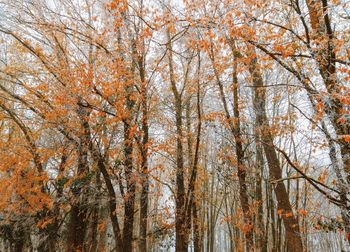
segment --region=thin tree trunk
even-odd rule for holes
[[[202,248],[202,242],[200,230],[200,221],[198,215],[198,210],[199,212],[198,206],[200,201],[197,197],[198,193],[195,187],[197,180],[197,173],[199,158],[199,152],[201,133],[202,126],[202,122],[200,100],[200,79],[201,63],[200,52],[198,49],[198,53],[197,86],[197,116],[198,120],[195,153],[193,164],[192,171],[189,184],[189,192],[190,202],[188,207],[192,209],[193,207],[193,216],[194,248],[194,252],[201,252]],[[192,214],[190,212],[188,215]]]
[[[142,129],[143,135],[141,147],[141,166],[142,172],[141,185],[140,208],[140,223],[139,236],[140,234],[139,250],[147,252],[147,237],[148,203],[149,186],[148,163],[148,150],[149,132],[148,119],[147,96],[147,92],[145,78],[144,60],[143,56],[140,55],[138,63],[140,71],[141,88],[142,120]]]
[[[93,155],[96,160],[98,164],[98,167],[102,174],[104,178],[106,185],[108,196],[108,202],[109,214],[112,226],[114,236],[116,244],[118,251],[123,251],[123,243],[122,236],[120,228],[119,223],[117,212],[117,207],[116,194],[109,174],[105,164],[103,158],[100,153],[99,153],[94,150],[94,155]]]
[[[260,140],[260,135],[257,135],[256,138],[255,142],[256,148],[256,192],[258,204],[257,222],[259,234],[258,232],[257,237],[257,244],[258,246],[262,252],[267,252],[267,240],[265,239],[265,235],[264,218],[263,220],[264,214],[263,200],[262,189],[263,185],[262,180],[264,167],[263,150]]]
[[[238,104],[238,96],[239,98],[238,90],[237,65],[236,59],[234,59],[233,72],[233,81],[234,111],[234,116],[235,122],[234,124],[230,114],[225,96],[224,89],[222,82],[221,82],[219,74],[215,66],[215,62],[214,53],[212,49],[210,56],[214,70],[215,77],[219,88],[221,101],[225,112],[226,118],[235,141],[235,147],[237,162],[237,166],[239,183],[240,197],[240,201],[244,217],[245,227],[244,233],[246,240],[246,247],[247,251],[251,251],[254,249],[253,232],[253,226],[252,217],[250,213],[249,200],[247,188],[246,177],[246,168],[244,162],[244,153],[243,148],[241,128],[240,121],[240,116]],[[231,42],[230,45],[233,52],[235,52],[235,47],[234,42]]]
[[[176,85],[174,69],[173,64],[172,49],[172,45],[170,39],[170,33],[168,30],[168,37],[169,41],[168,43],[169,55],[168,53],[171,88],[174,96],[175,115],[176,135],[177,133],[176,140],[176,187],[177,189],[175,197],[176,209],[175,216],[176,250],[178,252],[186,252],[188,247],[188,233],[186,219],[185,195],[184,172],[184,162],[183,158],[184,154],[183,149],[183,133],[182,110],[182,100],[181,95],[178,91]]]

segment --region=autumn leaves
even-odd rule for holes
[[[186,1],[180,3],[161,1],[81,1],[59,0],[60,6],[43,1],[34,2],[4,1],[7,16],[0,24],[2,43],[0,74],[0,207],[1,223],[14,232],[20,227],[24,230],[18,239],[7,239],[12,247],[45,251],[151,251],[167,244],[182,252],[193,246],[195,251],[213,251],[216,246],[227,250],[266,251],[279,248],[303,252],[307,247],[307,231],[316,218],[311,211],[317,194],[336,204],[342,213],[345,233],[349,233],[349,220],[348,186],[350,174],[349,121],[349,73],[347,31],[334,26],[333,14],[343,6],[335,1],[265,1]],[[330,172],[321,169],[315,174],[309,174],[313,159],[304,155],[305,150],[330,151]],[[322,144],[314,143],[313,134],[322,135]],[[222,232],[226,242],[215,242]],[[335,182],[328,186],[328,176]]]

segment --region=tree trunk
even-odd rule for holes
[[[148,209],[148,199],[149,187],[148,164],[148,154],[149,128],[148,123],[147,92],[145,78],[144,60],[143,57],[139,57],[139,63],[138,63],[140,71],[141,86],[142,122],[142,128],[143,136],[141,146],[141,169],[142,169],[140,205],[140,226],[139,233],[140,237],[139,246],[139,250],[147,252],[147,231]]]
[[[201,135],[202,125],[201,107],[200,98],[201,94],[200,83],[201,59],[200,55],[200,51],[198,49],[198,62],[197,77],[198,75],[197,84],[197,117],[198,119],[197,132],[195,149],[195,153],[193,163],[192,171],[189,183],[189,193],[190,201],[188,208],[190,209],[188,214],[189,216],[193,213],[193,222],[194,244],[194,252],[201,252],[202,248],[202,244],[200,222],[198,214],[199,210],[198,208],[200,201],[198,197],[198,193],[195,187],[197,180],[197,173],[199,158],[199,152]],[[193,212],[191,212],[192,208]]]
[[[90,113],[89,109],[88,109],[80,105],[77,112],[81,123],[81,126],[83,131],[78,148],[78,160],[77,177],[76,182],[71,189],[74,196],[74,201],[71,208],[70,219],[68,227],[67,250],[68,252],[82,251],[84,244],[86,229],[88,221],[86,217],[87,213],[87,207],[83,205],[86,204],[87,200],[86,193],[87,188],[86,185],[89,181],[85,181],[81,178],[89,172],[88,153],[90,141],[90,130],[88,122],[88,117]],[[82,101],[78,102],[81,103]]]
[[[127,190],[124,199],[125,204],[124,209],[124,215],[123,238],[123,252],[132,252],[133,232],[134,217],[135,197],[136,182],[135,175],[133,169],[133,160],[132,156],[133,152],[133,141],[130,136],[133,134],[131,131],[132,130],[130,122],[124,122],[124,158],[125,156],[124,164],[124,168],[126,183],[126,188]]]
[[[97,239],[98,229],[97,231],[99,220],[100,199],[101,193],[100,195],[101,186],[100,171],[97,171],[96,176],[96,192],[95,192],[93,205],[90,214],[90,220],[89,227],[87,231],[87,240],[84,251],[91,252],[96,252],[98,240]]]
[[[350,142],[346,141],[343,136],[349,134],[350,130],[348,121],[343,123],[339,120],[347,109],[338,96],[334,95],[335,93],[339,93],[339,84],[337,79],[336,62],[336,52],[334,43],[335,37],[332,27],[328,9],[329,8],[327,0],[318,1],[308,0],[306,2],[310,17],[314,40],[318,43],[319,50],[316,53],[319,70],[328,93],[329,102],[325,102],[325,111],[332,123],[338,138],[337,140],[339,144],[344,166],[344,170],[347,176],[346,181],[339,181],[339,185],[341,192],[344,187],[349,187],[350,181]],[[348,242],[350,242],[350,206],[343,192],[340,198],[343,200],[342,213],[342,217],[345,224],[345,229],[348,238]]]
[[[176,141],[176,184],[177,190],[175,198],[176,205],[175,220],[176,246],[176,252],[186,252],[188,247],[188,235],[186,219],[185,196],[184,174],[183,145],[183,138],[182,105],[181,95],[178,91],[176,85],[174,71],[172,53],[172,47],[170,39],[170,33],[168,30],[168,35],[169,43],[168,41],[169,53],[169,63],[170,79],[172,91],[174,96],[175,116],[176,134],[177,132]]]
[[[260,140],[260,135],[257,135],[256,138],[255,142],[256,152],[256,192],[258,204],[257,223],[259,233],[257,235],[257,245],[260,249],[263,252],[267,252],[267,239],[265,239],[265,233],[264,218],[263,220],[264,214],[263,199],[262,190],[263,186],[262,179],[264,175],[263,171],[264,169],[263,149]]]
[[[264,85],[257,60],[256,58],[251,61],[249,66],[249,70],[252,77],[255,88],[254,93],[254,107],[260,132],[267,161],[268,162],[270,179],[275,180],[281,179],[282,175],[282,172],[273,142],[273,137],[269,129],[269,124],[266,112],[265,103],[266,97]],[[289,251],[303,251],[302,239],[300,233],[299,224],[296,219],[292,208],[286,188],[283,182],[280,182],[273,188],[277,199],[277,209],[282,211],[282,217],[286,232],[285,238]]]
[[[249,200],[248,191],[246,181],[246,168],[244,162],[244,155],[241,130],[238,98],[239,96],[238,89],[237,66],[237,62],[234,58],[233,73],[233,82],[234,110],[234,115],[235,123],[234,123],[230,114],[226,99],[222,82],[221,82],[219,74],[215,66],[215,60],[213,51],[212,50],[210,56],[214,70],[215,77],[219,88],[221,101],[225,112],[226,118],[235,141],[235,148],[237,163],[237,170],[239,182],[240,201],[244,218],[245,225],[244,232],[245,237],[246,241],[246,247],[247,251],[251,251],[254,249],[253,230],[253,226],[252,217],[250,213]],[[235,46],[234,42],[231,42],[230,45],[233,52],[235,52]]]

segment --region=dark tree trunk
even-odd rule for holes
[[[113,232],[115,238],[116,246],[118,249],[118,251],[123,251],[123,243],[121,231],[120,229],[116,206],[117,206],[116,196],[115,192],[110,176],[108,172],[102,156],[94,150],[94,157],[96,158],[98,165],[98,167],[102,174],[104,178],[106,184],[108,195],[109,202],[108,200],[109,215],[111,220],[111,221]]]
[[[201,96],[200,82],[201,62],[200,51],[198,50],[198,62],[197,77],[198,75],[197,84],[197,114],[198,120],[196,142],[195,149],[195,153],[193,163],[192,171],[189,183],[189,204],[188,208],[193,210],[188,212],[188,219],[190,219],[189,215],[193,214],[193,224],[194,252],[201,252],[203,244],[202,243],[202,237],[200,225],[200,220],[198,215],[200,210],[198,208],[200,201],[197,196],[198,196],[198,192],[197,192],[195,187],[197,180],[197,173],[199,158],[199,149],[201,137],[202,123],[201,104],[200,100]],[[189,163],[192,164],[192,162]]]
[[[126,97],[125,106],[126,110],[129,115],[124,121],[124,171],[126,183],[126,191],[124,197],[124,213],[123,238],[123,252],[131,252],[133,247],[133,240],[134,218],[135,201],[136,177],[133,164],[133,133],[134,135],[132,122],[134,102],[132,97],[134,85],[130,85],[125,87]]]
[[[256,58],[251,61],[249,66],[249,70],[253,80],[255,88],[254,93],[254,107],[260,132],[264,150],[269,168],[269,175],[271,180],[277,180],[282,178],[282,170],[274,147],[273,138],[269,129],[269,125],[265,107],[266,97],[264,85],[257,60]],[[302,239],[300,233],[299,224],[293,213],[293,211],[286,188],[283,182],[280,182],[273,188],[277,199],[277,209],[282,211],[282,217],[286,232],[285,238],[289,251],[303,251]]]
[[[244,217],[245,230],[246,247],[247,251],[251,251],[254,249],[253,230],[253,226],[252,217],[250,213],[249,200],[247,185],[246,180],[246,169],[244,161],[244,153],[243,148],[241,128],[240,121],[240,116],[238,104],[239,95],[238,90],[237,65],[236,59],[234,59],[233,69],[233,73],[232,77],[233,79],[232,86],[233,84],[234,111],[234,115],[235,123],[234,123],[230,114],[225,95],[224,91],[224,87],[222,83],[218,72],[215,66],[215,60],[213,51],[212,50],[210,56],[214,70],[215,77],[219,88],[221,101],[224,108],[225,115],[231,131],[234,138],[235,144],[235,148],[237,163],[237,171],[239,182],[239,187],[240,201]],[[232,51],[235,53],[236,50],[234,42],[230,41],[229,40]]]
[[[79,105],[77,113],[79,117],[81,124],[82,129],[82,133],[78,147],[78,157],[77,178],[74,184],[71,189],[74,196],[74,200],[71,207],[70,218],[68,226],[67,251],[82,251],[84,244],[85,237],[88,220],[87,219],[87,206],[84,206],[87,202],[86,192],[87,188],[86,186],[88,182],[81,178],[89,172],[88,153],[90,142],[90,130],[88,121],[88,117],[90,113],[89,109],[83,106]]]
[[[186,222],[185,192],[184,175],[184,162],[183,158],[184,154],[183,147],[183,133],[182,110],[182,104],[181,95],[178,91],[176,86],[172,54],[172,47],[170,39],[170,32],[168,31],[169,64],[170,78],[172,91],[174,96],[175,118],[176,134],[177,132],[176,141],[176,189],[177,189],[175,197],[176,208],[175,215],[175,229],[176,241],[175,248],[177,252],[183,252],[187,251],[188,247],[188,231],[187,229],[188,225]]]
[[[149,137],[148,114],[148,103],[147,90],[145,76],[144,62],[144,58],[140,56],[138,62],[140,73],[141,86],[142,122],[142,128],[143,136],[141,146],[141,177],[142,175],[141,182],[140,211],[140,225],[139,233],[140,237],[139,246],[139,250],[147,252],[147,240],[148,206],[149,183],[148,166],[148,145]]]

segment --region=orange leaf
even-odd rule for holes
[[[299,214],[303,216],[307,216],[307,211],[304,209],[300,209],[299,212]]]
[[[286,215],[286,218],[293,217],[293,213],[289,212],[290,213],[286,213],[285,217]]]

